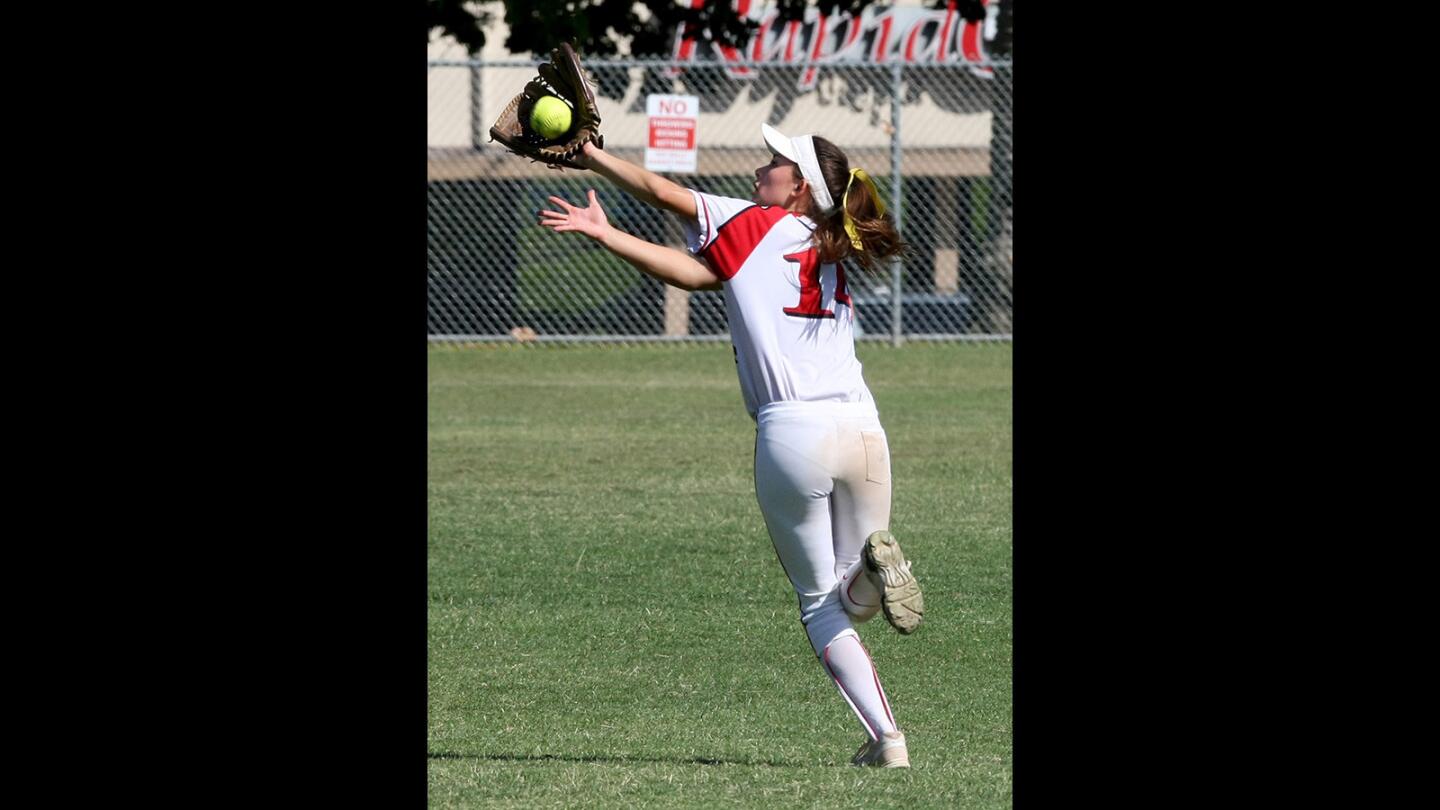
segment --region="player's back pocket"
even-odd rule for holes
[[[881,484],[886,484],[890,482],[890,461],[885,433],[878,431],[861,431],[861,436],[864,444],[866,459],[866,479],[871,482]]]

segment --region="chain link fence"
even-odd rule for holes
[[[860,340],[1010,340],[1012,331],[1011,174],[1011,66],[995,62],[987,72],[962,64],[843,64],[815,66],[746,62],[721,64],[654,60],[586,61],[595,86],[607,151],[642,166],[649,135],[648,94],[698,96],[697,163],[695,174],[661,173],[684,186],[713,194],[750,199],[754,170],[771,159],[759,133],[763,121],[788,134],[814,133],[832,140],[875,179],[912,251],[878,274],[850,273]],[[728,340],[722,292],[684,292],[653,280],[583,237],[539,228],[536,213],[553,194],[578,203],[594,187],[613,224],[644,239],[683,249],[682,222],[637,202],[592,172],[555,170],[513,155],[489,140],[488,129],[510,98],[533,76],[538,60],[430,60],[428,72],[428,338],[433,344],[505,340],[638,342]]]

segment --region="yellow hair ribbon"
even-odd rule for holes
[[[848,208],[848,196],[850,187],[857,178],[863,182],[869,188],[875,203],[878,215],[884,215],[886,207],[874,182],[864,170],[859,168],[855,168],[850,171],[850,177],[844,194],[842,198],[842,210],[844,214],[844,226],[853,246],[857,250],[863,251],[864,247]]]

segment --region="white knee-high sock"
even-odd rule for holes
[[[834,638],[825,648],[821,657],[824,665],[844,697],[859,718],[872,739],[877,739],[885,732],[898,730],[872,661],[855,631],[847,629]]]

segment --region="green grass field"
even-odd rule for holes
[[[755,427],[744,411],[728,343],[687,346],[500,346],[429,349],[429,463],[428,781],[431,806],[577,807],[684,806],[1009,808],[1011,801],[1011,347],[1007,345],[860,345],[859,353],[890,439],[895,487],[892,523],[925,589],[926,621],[916,634],[902,638],[880,618],[860,627],[909,744],[911,770],[858,769],[847,765],[864,732],[811,651],[755,501],[751,467]]]

